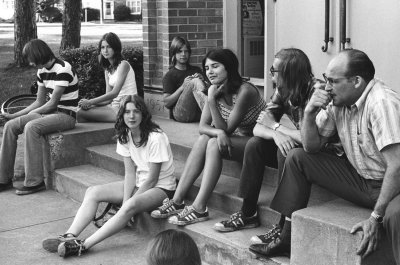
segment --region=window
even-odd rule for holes
[[[130,0],[126,1],[126,6],[128,6],[130,8],[131,12],[131,14],[140,14],[141,12],[141,0]]]

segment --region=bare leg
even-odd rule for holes
[[[152,188],[141,194],[135,195],[123,204],[120,210],[98,230],[84,241],[84,246],[87,250],[98,243],[123,229],[127,224],[131,217],[136,214],[139,213],[152,210],[161,204],[162,202],[167,196],[164,191],[158,188]]]
[[[199,211],[205,211],[207,201],[216,185],[220,176],[222,168],[222,157],[219,150],[216,138],[208,140],[203,176],[200,189],[198,194],[193,204],[194,208]]]
[[[86,110],[80,109],[77,113],[77,121],[80,122],[116,122],[116,118],[117,114],[114,109],[109,106],[97,106],[99,107],[94,107],[90,109]]]
[[[232,136],[230,138],[232,145],[231,153],[231,157],[226,157],[221,154],[217,143],[217,139],[213,138],[208,141],[203,176],[201,186],[198,194],[193,204],[194,208],[199,211],[205,211],[207,202],[219,179],[221,172],[222,168],[223,158],[228,158],[240,162],[243,160],[244,149],[248,140],[250,139],[250,137],[242,136]]]
[[[198,177],[203,169],[205,158],[207,144],[211,137],[205,135],[201,135],[193,146],[188,158],[185,164],[184,169],[177,188],[173,198],[174,201],[179,204],[182,203],[185,196],[187,192]]]
[[[124,181],[120,181],[107,184],[90,187],[86,191],[84,199],[70,227],[66,233],[70,233],[78,236],[90,223],[93,219],[96,213],[99,202],[121,203],[123,199],[123,189]]]

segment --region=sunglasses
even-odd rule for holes
[[[271,76],[274,76],[276,72],[281,72],[281,70],[277,70],[272,66],[271,65],[270,72]]]

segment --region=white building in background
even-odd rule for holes
[[[14,0],[0,0],[0,19],[10,19],[13,17],[14,13]]]

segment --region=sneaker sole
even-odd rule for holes
[[[232,232],[245,229],[255,228],[259,226],[261,224],[249,224],[251,225],[247,225],[242,227],[232,227],[226,228],[224,227],[214,226],[213,229],[219,232]]]
[[[25,191],[17,190],[16,189],[16,194],[19,195],[26,195],[38,192],[44,190],[46,190],[46,187],[45,186],[32,190]]]
[[[152,217],[156,219],[164,219],[177,214],[181,212],[182,210],[183,209],[174,211],[164,214],[154,214],[152,211],[151,216]]]
[[[169,223],[180,226],[183,226],[199,222],[205,221],[209,219],[208,215],[207,217],[203,217],[197,218],[193,220],[187,221],[174,221],[168,220]]]
[[[249,250],[253,256],[252,258],[255,259],[260,259],[260,258],[264,259],[268,259],[272,257],[275,257],[282,256],[290,258],[290,253],[288,252],[277,253],[273,253],[270,255],[265,255],[253,250],[249,248]]]

